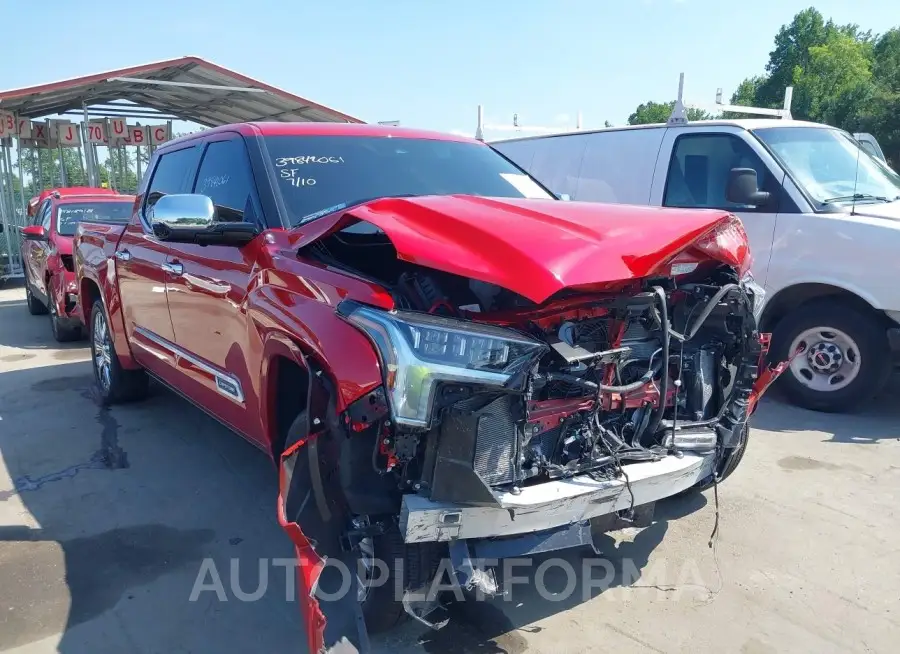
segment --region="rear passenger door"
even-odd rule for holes
[[[784,173],[774,160],[758,142],[744,130],[737,127],[716,126],[706,127],[670,128],[664,137],[656,169],[650,203],[656,206],[717,209],[732,212],[741,218],[749,239],[753,260],[752,273],[759,283],[765,284],[773,246],[774,234],[778,213],[785,201],[790,202],[783,190]],[[756,170],[759,189],[771,192],[771,200],[766,206],[754,207],[734,204],[725,199],[730,170],[734,168],[751,168]]]
[[[117,248],[115,261],[126,332],[135,358],[144,366],[167,381],[172,381],[176,364],[174,345],[175,337],[169,313],[166,287],[167,275],[165,268],[169,246],[156,238],[146,218],[146,210],[164,195],[190,192],[190,184],[200,156],[200,147],[195,142],[184,147],[161,153],[151,173],[138,214],[127,226]]]

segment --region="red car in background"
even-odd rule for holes
[[[53,334],[58,342],[78,340],[82,334],[82,320],[77,305],[77,290],[72,256],[73,238],[78,225],[83,219],[95,223],[126,223],[131,215],[134,199],[132,195],[121,195],[109,189],[80,187],[44,191],[29,203],[29,223],[22,231],[21,255],[25,272],[27,305],[31,315],[50,314]]]

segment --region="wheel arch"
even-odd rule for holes
[[[82,316],[86,325],[90,328],[89,322],[94,303],[99,300],[102,301],[102,297],[100,289],[98,285],[93,279],[85,277],[81,279],[79,290],[79,302],[81,305]]]
[[[277,465],[284,448],[289,427],[299,413],[306,410],[308,384],[310,376],[309,366],[305,356],[298,344],[285,334],[275,332],[267,335],[263,342],[263,354],[261,364],[261,385],[262,395],[260,407],[264,433],[268,441],[269,454]]]
[[[772,332],[780,321],[792,311],[815,300],[830,298],[854,307],[859,310],[870,315],[887,326],[890,321],[881,310],[877,309],[869,300],[854,292],[833,284],[820,282],[803,282],[786,287],[777,292],[766,302],[760,323],[761,332]]]

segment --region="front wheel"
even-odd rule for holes
[[[789,367],[779,378],[778,385],[792,403],[807,409],[826,412],[846,412],[869,400],[883,388],[890,374],[891,358],[885,329],[873,316],[850,305],[833,300],[821,299],[798,307],[777,324],[773,334],[772,359],[777,362],[793,358]]]
[[[418,591],[430,584],[439,567],[443,548],[440,543],[409,544],[405,543],[396,525],[392,525],[382,534],[364,539],[356,548],[360,560],[359,599],[368,630],[372,633],[386,632],[405,621],[407,617],[398,588]],[[382,562],[382,571],[387,571],[388,576],[375,585],[366,575],[373,572],[375,560]]]
[[[47,312],[47,307],[39,300],[33,294],[30,281],[26,275],[25,281],[26,297],[26,303],[28,310],[31,315],[45,315]]]
[[[51,324],[51,329],[55,340],[61,343],[70,342],[78,340],[82,337],[82,330],[80,326],[67,324],[59,317],[55,302],[51,298],[49,302],[49,309]]]
[[[703,491],[723,482],[737,469],[743,458],[747,447],[750,434],[750,429],[749,424],[745,424],[738,444],[735,448],[726,449],[722,458],[715,472],[715,476],[707,479],[694,486],[690,491]]]
[[[127,370],[122,367],[116,353],[105,307],[101,301],[95,301],[91,310],[90,330],[91,352],[95,378],[102,400],[106,405],[142,399],[148,392],[149,380],[145,370]]]

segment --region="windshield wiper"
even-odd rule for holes
[[[852,195],[840,196],[823,200],[823,204],[830,204],[835,202],[867,200],[872,201],[890,202],[899,198],[892,199],[885,196],[879,196],[863,193],[857,193]]]
[[[323,217],[332,213],[375,200],[385,198],[395,198],[414,197],[418,194],[407,193],[402,194],[390,194],[374,196],[355,200],[351,202],[345,202],[324,208],[301,217],[295,226],[298,226],[310,221]]]

